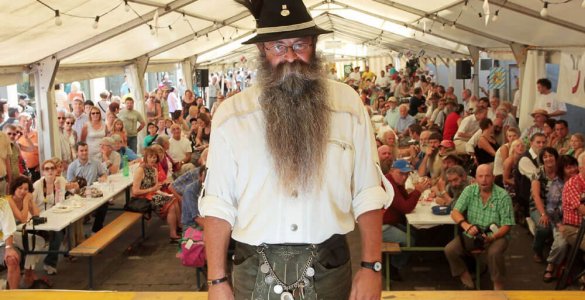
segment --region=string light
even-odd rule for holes
[[[492,22],[496,22],[498,20],[499,10],[496,10],[494,16],[492,18]]]
[[[481,12],[478,13],[479,18],[482,18],[483,16]]]
[[[442,23],[441,28],[441,30],[445,30],[445,23]]]
[[[465,10],[463,11],[467,10],[468,6],[468,0],[465,0],[464,3],[464,7],[463,5],[462,10]]]
[[[62,21],[60,17],[60,13],[59,10],[55,10],[55,25],[60,26],[62,25]]]
[[[182,14],[183,21],[188,21],[186,16],[184,12]]]
[[[130,11],[130,7],[128,3],[128,0],[124,0],[125,6],[125,11],[128,12]]]
[[[540,12],[541,17],[545,18],[546,17],[548,16],[548,3],[546,0],[544,3],[544,6]]]
[[[453,22],[451,26],[452,29],[456,29],[456,22]]]
[[[155,30],[152,25],[148,25],[150,30],[151,35],[155,35],[156,31],[155,33]]]
[[[93,29],[97,29],[98,28],[100,16],[96,16],[94,21],[93,26],[92,24]]]
[[[173,29],[171,25],[168,25],[169,30],[172,31]]]
[[[209,38],[209,36],[210,35],[206,34],[206,41],[207,41],[211,40]]]

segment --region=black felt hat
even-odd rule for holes
[[[262,42],[274,41],[282,39],[295,38],[323,34],[333,32],[318,27],[307,10],[302,0],[237,0],[235,1],[247,7],[250,11],[256,20],[257,26],[257,35],[249,40],[242,43],[245,44],[250,44]]]

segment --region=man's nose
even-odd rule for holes
[[[293,51],[293,49],[289,47],[290,48],[287,48],[286,52],[283,56],[283,57],[286,61],[290,63],[294,62],[297,58],[297,54]]]

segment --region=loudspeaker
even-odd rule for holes
[[[469,60],[460,60],[456,61],[456,79],[471,79],[471,61]]]
[[[208,87],[209,83],[209,70],[207,69],[196,69],[196,86],[201,87]]]

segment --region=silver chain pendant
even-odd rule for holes
[[[281,295],[280,299],[283,300],[294,300],[294,299],[293,295],[290,292],[286,291],[288,292],[283,292]]]
[[[283,286],[282,286],[278,284],[273,287],[274,294],[275,293],[279,295],[282,294],[284,290]]]
[[[315,275],[315,271],[314,268],[310,267],[308,267],[305,272],[306,276],[308,277],[312,277]]]
[[[263,274],[268,274],[270,271],[270,265],[269,267],[268,263],[265,263],[261,265],[260,270]]]
[[[274,281],[274,277],[270,275],[267,275],[264,280],[266,284],[271,285]]]

